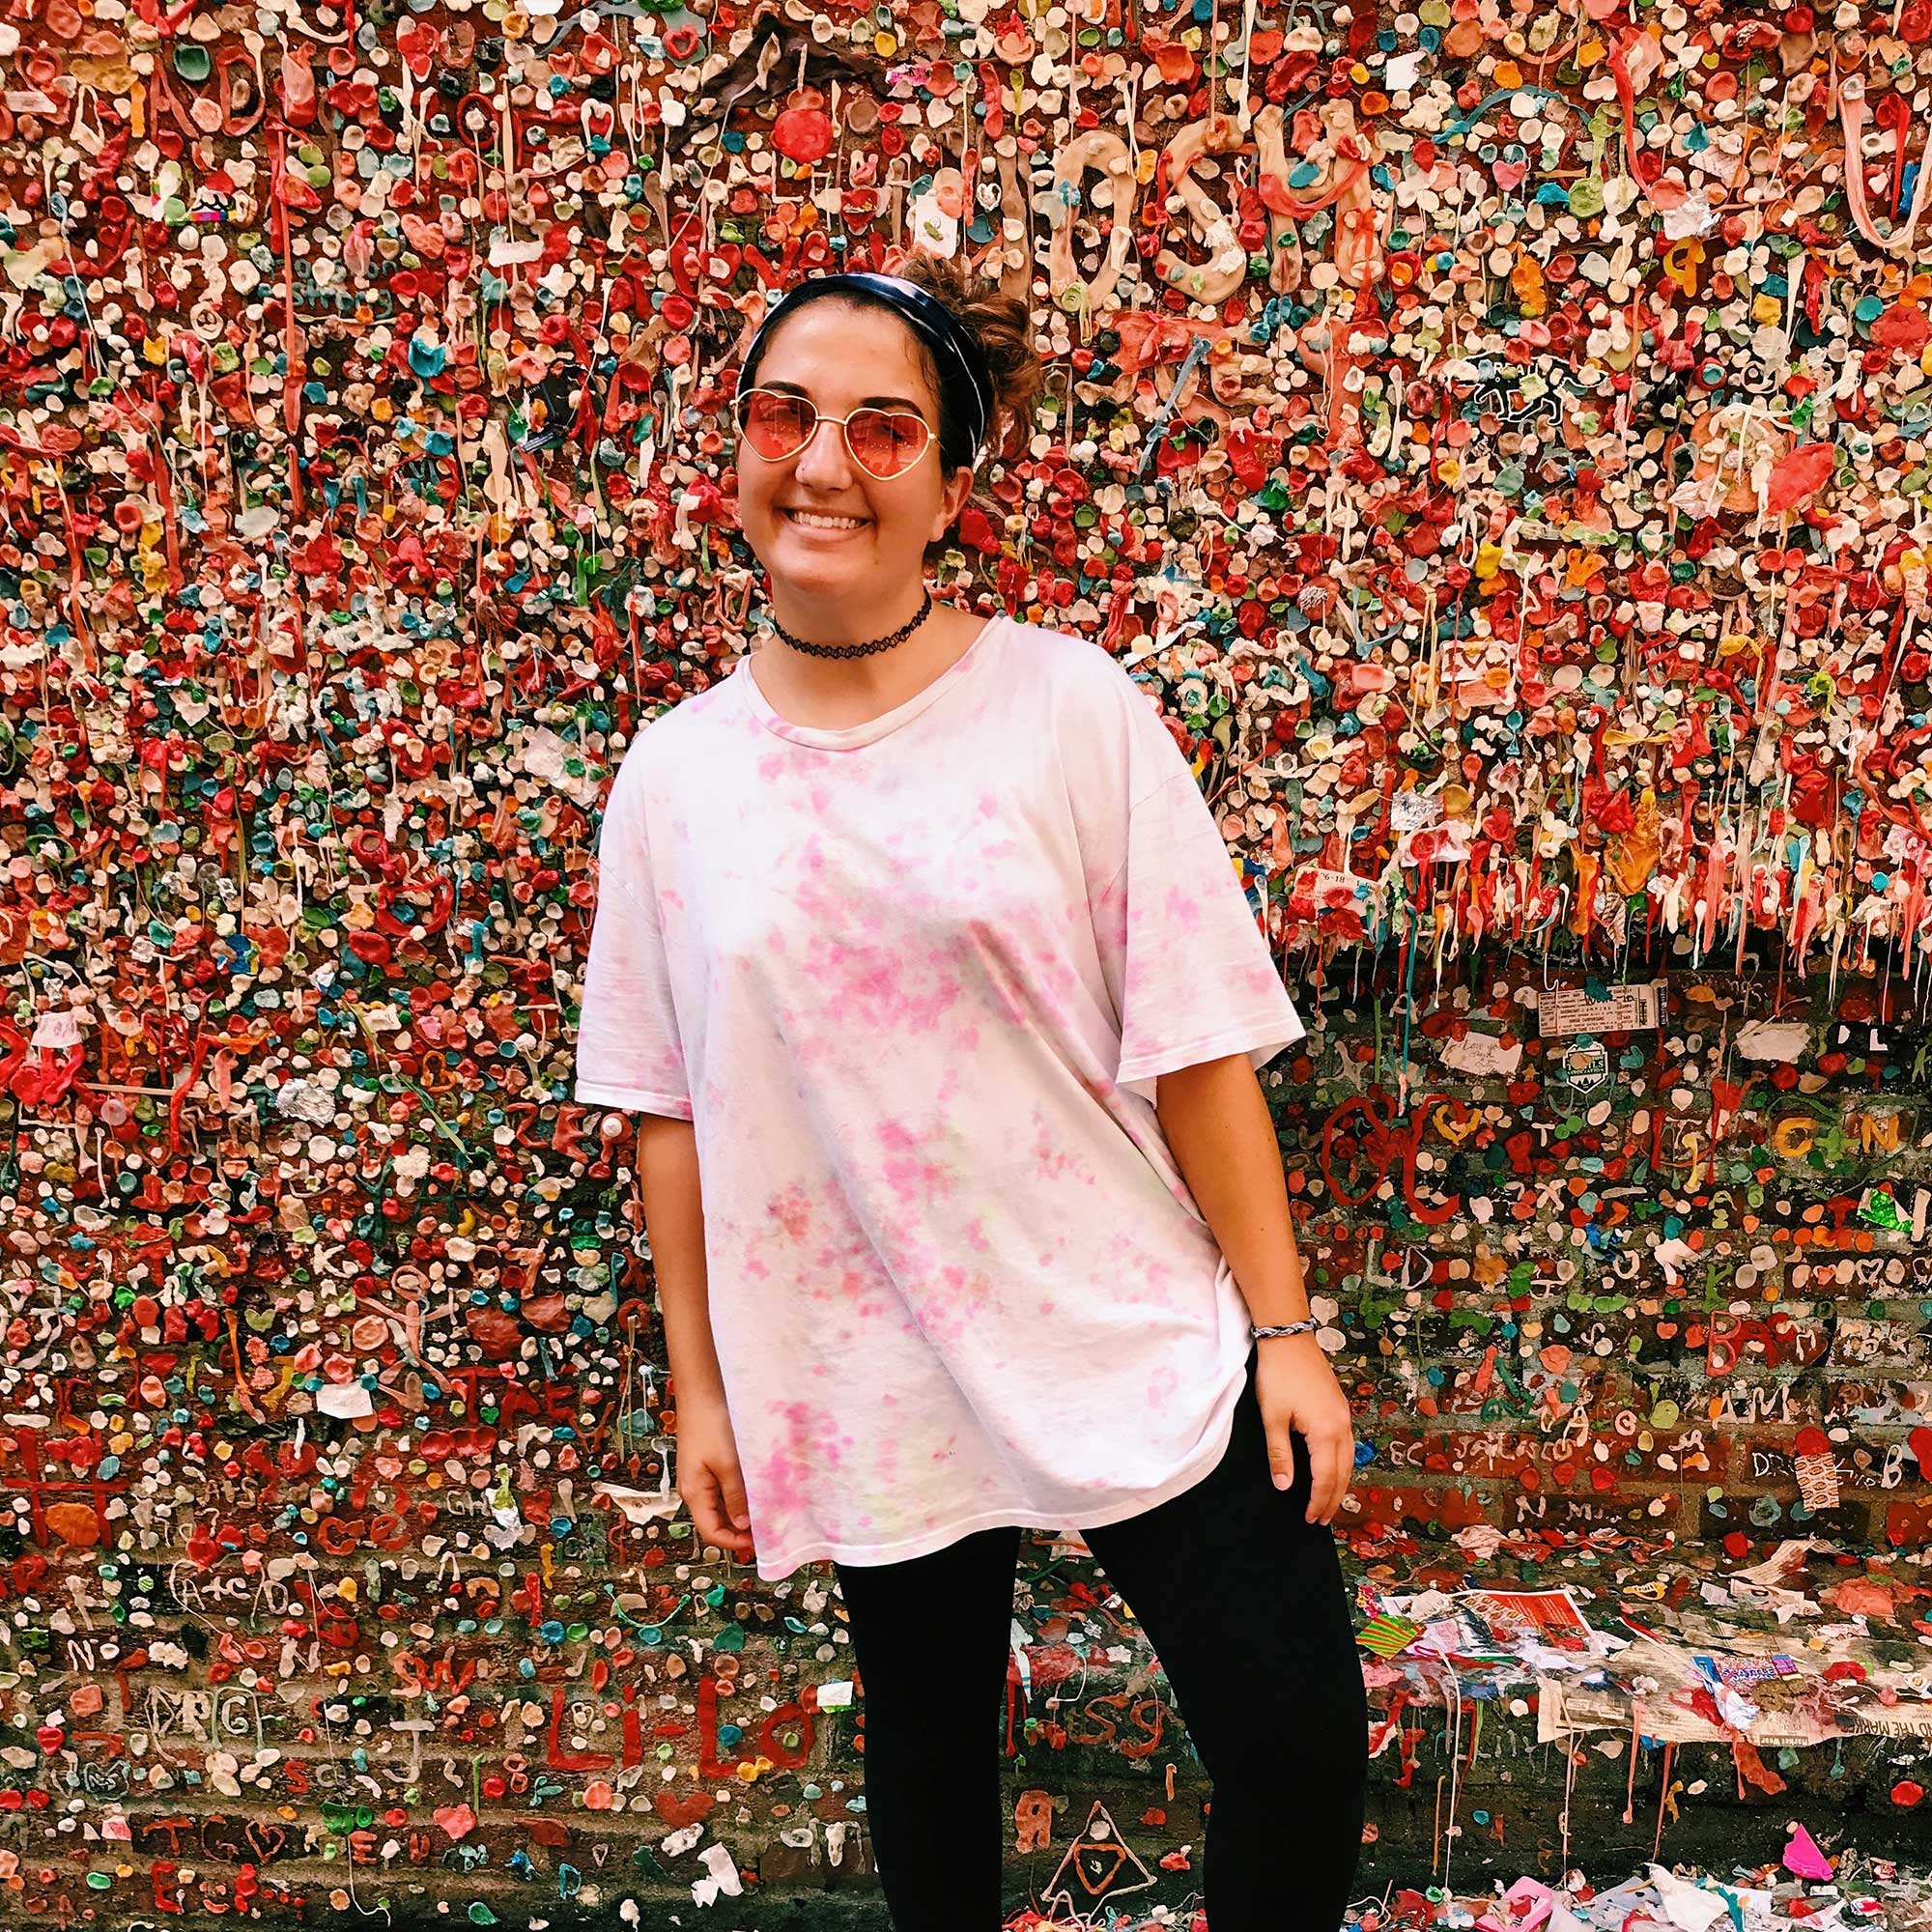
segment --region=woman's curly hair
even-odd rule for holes
[[[978,279],[959,260],[912,251],[890,271],[939,299],[972,335],[985,358],[994,385],[994,418],[985,440],[985,454],[1002,452],[1016,427],[1025,434],[1044,384],[1044,367],[1035,347],[1029,304],[993,283]],[[951,474],[966,461],[970,440],[963,413],[951,405],[935,375],[935,387],[943,400],[940,447],[942,469]]]

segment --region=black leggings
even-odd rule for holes
[[[1251,1355],[1229,1447],[1219,1466],[1188,1491],[1134,1518],[1082,1533],[1152,1643],[1213,1790],[1205,1849],[1205,1895],[1210,1932],[1336,1932],[1349,1901],[1364,1818],[1368,1713],[1347,1596],[1330,1530],[1309,1522],[1306,1445],[1295,1435],[1296,1478],[1286,1492],[1272,1488]],[[920,1558],[883,1566],[837,1565],[864,1694],[867,1808],[876,1862],[896,1932],[996,1932],[1002,1921],[1001,1861],[1014,1828],[1002,1803],[1000,1751],[1019,1530],[996,1526]],[[1056,1818],[1042,1888],[1088,1813],[1077,1804]],[[1114,1815],[1126,1843],[1134,1847],[1136,1815]],[[1151,1889],[1121,1900],[1122,1910],[1154,1900]],[[1083,1914],[1096,1905],[1073,1886],[1072,1907]]]

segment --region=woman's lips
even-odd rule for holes
[[[791,527],[819,536],[841,537],[851,535],[869,526],[869,519],[809,511],[788,506],[781,509],[780,514]]]

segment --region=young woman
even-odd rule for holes
[[[798,287],[772,309],[747,350],[736,391],[738,516],[766,575],[774,639],[639,734],[613,781],[600,836],[600,895],[582,995],[577,1098],[641,1112],[639,1180],[677,1397],[677,1483],[702,1540],[777,1580],[812,1560],[836,1565],[864,1691],[867,1817],[897,1932],[995,1932],[1001,1918],[1000,1736],[1020,1526],[1077,1527],[1156,1651],[1213,1789],[1204,1877],[1211,1932],[1329,1932],[1341,1922],[1360,1839],[1367,1732],[1362,1681],[1330,1528],[1353,1463],[1349,1408],[1314,1334],[1292,1233],[1278,1144],[1255,1071],[1303,1033],[1190,768],[1147,697],[1110,654],[1085,639],[933,604],[923,561],[963,510],[979,461],[1039,388],[1023,304],[967,288],[953,267],[915,256],[898,275],[838,274]]]

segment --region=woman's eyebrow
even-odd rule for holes
[[[923,406],[915,399],[898,395],[874,396],[864,398],[861,407],[888,408],[901,408],[923,416]],[[801,385],[781,380],[774,380],[768,383],[761,382],[754,385],[810,400],[809,392]]]

